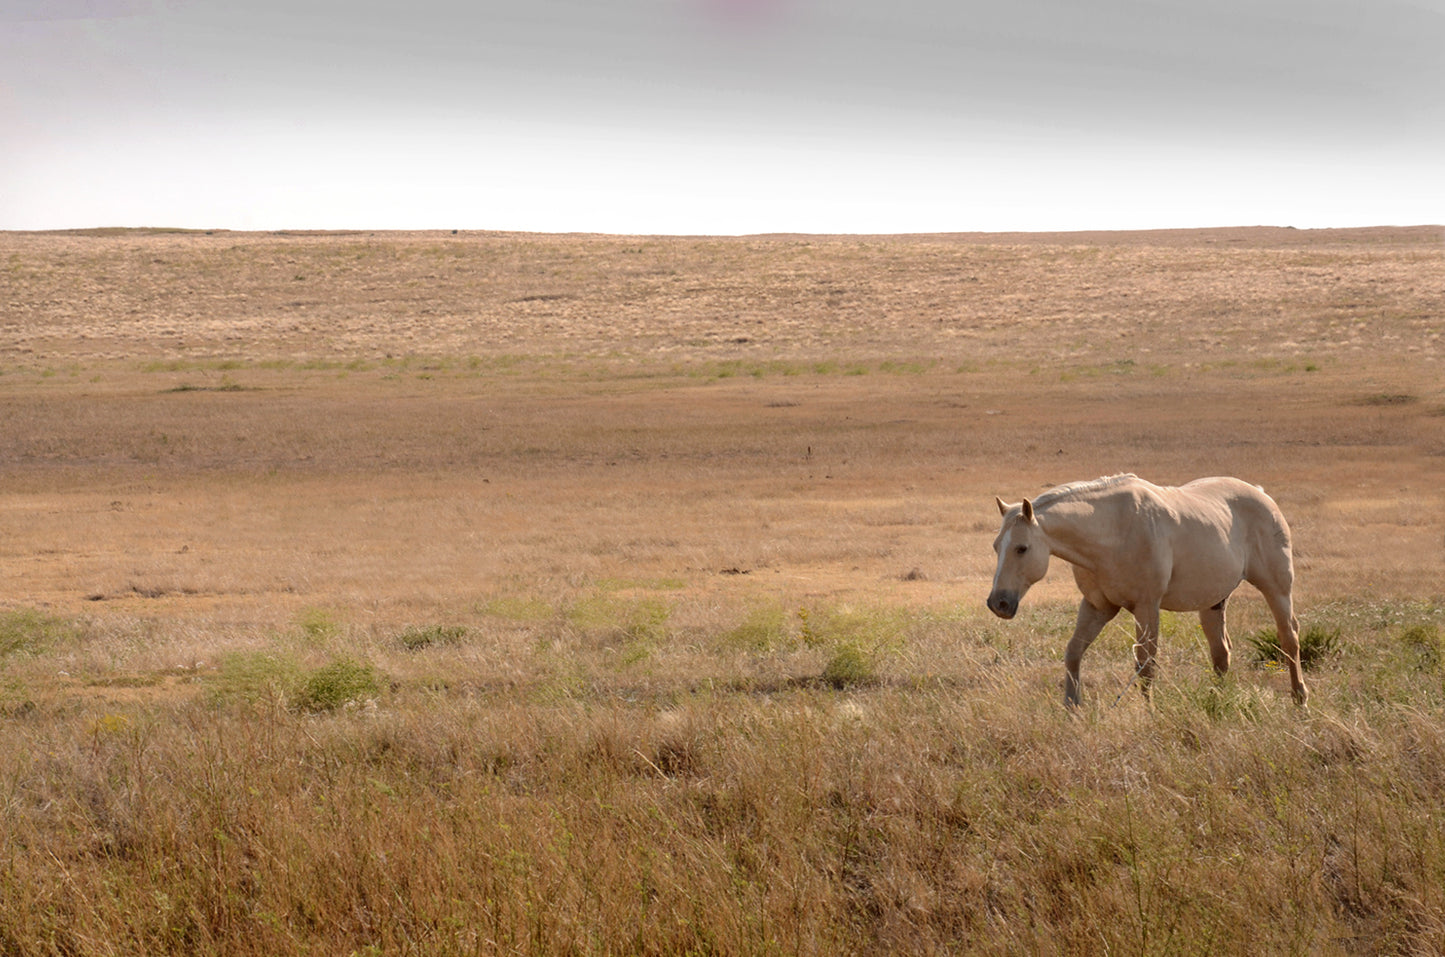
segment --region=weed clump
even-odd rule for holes
[[[450,646],[462,643],[469,632],[464,626],[450,626],[434,625],[427,627],[408,627],[397,636],[396,640],[406,651],[416,651],[435,646]]]
[[[1338,657],[1341,653],[1340,630],[1313,625],[1303,630],[1299,637],[1299,655],[1301,668],[1311,670],[1327,658]],[[1285,657],[1274,628],[1264,628],[1246,637],[1253,650],[1255,659],[1259,663],[1285,663]]]

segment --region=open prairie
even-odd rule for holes
[[[1248,229],[1086,234],[696,238],[470,233],[254,233],[105,230],[0,237],[0,953],[1434,953],[1445,938],[1445,230],[1424,227],[1315,231]],[[1084,708],[1061,708],[1062,658],[1077,593],[1059,561],[1011,623],[987,615],[997,494],[1012,501],[1058,483],[1124,471],[1164,484],[1233,473],[1269,490],[1294,527],[1297,613],[1311,640],[1311,708],[1299,711],[1268,651],[1268,611],[1246,585],[1230,605],[1236,667],[1217,683],[1194,616],[1167,616],[1153,705],[1130,691],[1132,626],[1112,624],[1084,660]]]

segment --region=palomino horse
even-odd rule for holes
[[[993,546],[999,558],[987,607],[1002,619],[1013,618],[1027,589],[1044,577],[1052,554],[1069,562],[1082,595],[1075,630],[1065,650],[1065,703],[1076,707],[1080,697],[1079,666],[1086,649],[1122,607],[1135,616],[1137,673],[1146,697],[1154,674],[1161,609],[1198,612],[1217,674],[1224,675],[1229,665],[1230,646],[1225,624],[1225,602],[1243,580],[1261,591],[1274,617],[1297,704],[1305,704],[1308,695],[1299,664],[1298,627],[1292,609],[1293,570],[1290,529],[1274,501],[1259,488],[1232,477],[1203,478],[1179,487],[1158,487],[1129,473],[1059,486],[1014,506],[995,499],[1004,520]]]

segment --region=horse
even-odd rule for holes
[[[1230,645],[1225,622],[1226,602],[1241,582],[1247,581],[1261,592],[1273,615],[1297,705],[1305,706],[1308,695],[1299,660],[1298,627],[1290,598],[1294,576],[1289,525],[1275,502],[1260,488],[1234,477],[1205,477],[1178,487],[1160,487],[1129,473],[1058,486],[1015,505],[995,499],[1003,521],[993,545],[998,561],[987,606],[999,618],[1012,619],[1028,589],[1045,576],[1052,555],[1070,562],[1081,597],[1074,631],[1065,649],[1065,706],[1077,708],[1080,698],[1079,665],[1089,645],[1122,608],[1130,612],[1136,620],[1136,673],[1147,700],[1154,675],[1161,610],[1198,612],[1216,673],[1222,677],[1229,667]]]

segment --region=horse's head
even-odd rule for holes
[[[1010,505],[995,499],[1004,521],[992,546],[998,557],[992,589],[987,601],[988,609],[1003,619],[1013,618],[1026,591],[1046,574],[1051,554],[1047,537],[1038,524],[1031,500],[1025,499],[1021,504]]]

